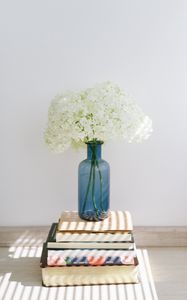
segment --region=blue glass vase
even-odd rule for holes
[[[87,159],[83,160],[79,165],[78,176],[78,209],[80,218],[90,221],[97,221],[105,219],[108,215],[109,208],[110,192],[110,168],[108,162],[107,162],[101,158],[101,147],[104,142],[94,141],[87,143]]]

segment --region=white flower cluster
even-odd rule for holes
[[[134,103],[133,99],[118,86],[110,82],[105,82],[92,88],[77,92],[68,92],[58,96],[52,101],[49,109],[48,120],[48,125],[45,134],[45,141],[54,152],[62,152],[73,144],[77,144],[95,140],[106,142],[108,140],[119,138],[125,139],[129,142],[139,142],[149,137],[152,131],[152,122],[150,118],[144,114],[140,108]]]

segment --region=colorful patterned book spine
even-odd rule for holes
[[[82,266],[80,265],[89,266],[95,266],[116,265],[135,265],[137,264],[137,260],[135,251],[107,250],[93,250],[87,249],[81,250],[83,249],[79,250],[48,250],[47,261],[47,265],[52,267],[53,266]]]

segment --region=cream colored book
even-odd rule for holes
[[[63,286],[86,285],[110,284],[138,283],[138,266],[129,266],[101,266],[103,267],[95,266],[88,267],[86,266],[64,267],[48,267],[42,268],[42,277],[43,285],[48,286]]]
[[[56,236],[59,241],[61,238],[59,234],[59,233],[72,232],[81,232],[98,232],[96,233],[103,232],[129,232],[133,230],[133,228],[131,216],[129,212],[127,211],[110,211],[109,214],[108,218],[104,219],[105,220],[94,222],[96,221],[86,221],[80,218],[77,211],[64,211],[61,216],[59,221]]]
[[[86,285],[111,284],[130,283],[139,283],[138,276],[138,261],[137,256],[134,261],[134,265],[115,265],[93,266],[62,266],[64,267],[54,266],[52,267],[47,265],[47,253],[46,242],[43,247],[43,251],[42,253],[40,265],[42,270],[42,279],[43,285],[48,286],[63,286]]]
[[[92,233],[67,233],[57,232],[56,235],[56,242],[75,242],[73,243],[82,242],[89,242],[106,243],[127,242],[131,243],[134,242],[133,236],[132,233],[117,233],[119,232],[113,233],[96,233],[98,232]]]
[[[47,239],[47,248],[56,249],[82,249],[86,248],[93,249],[134,249],[135,245],[133,236],[132,232],[118,233],[119,232],[114,233],[110,233],[106,232],[102,233],[93,232],[95,233],[85,232],[80,233],[64,232],[56,232],[58,224],[54,222],[51,226]]]
[[[68,242],[62,243],[64,242],[48,242],[47,244],[47,248],[52,249],[117,249],[132,250],[135,248],[135,244],[134,243],[122,242],[124,243],[116,242],[112,243],[108,242],[103,243],[101,242],[82,242],[84,243],[78,242],[74,243]]]

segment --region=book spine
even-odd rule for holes
[[[75,233],[59,232],[57,231],[55,236],[56,238],[56,242],[106,242],[110,243],[111,242],[134,242],[134,238],[132,233],[107,233]]]
[[[117,265],[135,265],[135,259],[136,255],[135,251],[108,250],[91,250],[88,249],[84,250],[48,250],[47,261],[47,265],[50,266],[82,266],[80,265],[89,266],[94,266]]]
[[[85,243],[67,242],[48,242],[47,244],[47,248],[50,249],[57,249],[61,250],[66,249],[118,249],[129,250],[133,250],[135,246],[135,244],[133,243],[126,243],[128,242],[121,243],[117,242],[113,243],[105,242],[107,243],[84,242]]]
[[[56,236],[57,223],[52,223],[52,224],[49,231],[47,238],[47,241],[56,241],[55,234]]]
[[[47,243],[43,243],[42,253],[40,261],[40,266],[41,268],[45,268],[47,265]]]

